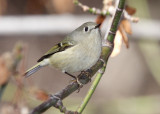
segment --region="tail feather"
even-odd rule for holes
[[[27,77],[28,77],[39,70],[42,66],[39,64],[37,64],[25,72],[24,76]]]

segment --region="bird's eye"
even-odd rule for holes
[[[88,31],[88,27],[87,27],[84,28],[86,33]]]

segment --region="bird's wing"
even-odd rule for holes
[[[45,52],[44,56],[43,56],[36,62],[40,62],[45,59],[50,57],[52,55],[58,52],[64,51],[65,50],[75,45],[75,43],[70,41],[70,42],[63,40],[65,41],[63,41],[60,43],[59,43],[53,47],[46,53]]]

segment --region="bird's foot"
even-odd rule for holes
[[[80,90],[83,86],[83,84],[78,80],[80,79],[76,78],[76,83],[77,81],[79,88],[78,86],[78,90],[77,92],[78,94]]]
[[[79,78],[73,75],[68,73],[69,72],[65,72],[65,73],[73,78],[70,82],[70,83],[73,82],[77,82],[79,87],[78,88],[77,94],[80,90],[80,88],[84,87],[83,86],[83,85],[79,80]]]
[[[91,77],[92,79],[91,74],[91,70],[89,69],[86,71],[81,71],[81,75],[84,75],[88,77],[89,81],[90,83],[91,81]]]
[[[70,81],[71,82],[76,82],[78,85],[78,89],[77,93],[79,93],[80,89],[84,86],[83,85],[76,76],[75,78]]]

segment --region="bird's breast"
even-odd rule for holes
[[[95,39],[88,42],[82,42],[72,47],[65,50],[66,51],[59,52],[51,56],[50,60],[51,65],[57,68],[70,73],[75,72],[77,72],[89,69],[91,67],[97,62],[100,56],[101,52],[101,39]]]

